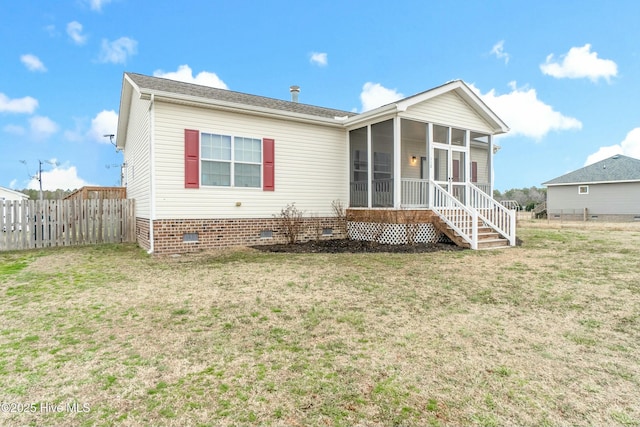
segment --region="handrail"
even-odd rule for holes
[[[441,186],[437,183],[432,181],[434,198],[432,209],[455,231],[466,241],[470,244],[471,249],[478,250],[478,214],[477,210],[468,208]]]
[[[493,228],[504,237],[508,240],[511,246],[515,246],[516,242],[516,215],[515,210],[508,209],[472,183],[468,183],[470,198],[469,203],[471,207],[478,211],[478,215],[485,223]]]

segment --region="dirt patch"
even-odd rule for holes
[[[465,249],[450,243],[418,243],[411,245],[398,245],[382,244],[374,242],[352,240],[348,239],[334,239],[330,240],[311,241],[302,243],[290,244],[280,244],[253,246],[253,248],[264,252],[297,253],[423,253],[445,251],[457,251]]]

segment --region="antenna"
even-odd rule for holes
[[[103,137],[108,137],[110,139],[110,143],[115,147],[117,148],[116,144],[113,141],[114,136],[115,138],[115,134],[104,134]]]

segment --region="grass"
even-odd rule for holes
[[[0,401],[35,405],[36,413],[0,413],[1,425],[274,425],[484,425],[640,425],[640,284],[637,280],[640,230],[553,228],[541,224],[519,229],[524,245],[507,250],[420,254],[270,254],[246,249],[175,257],[150,257],[134,246],[117,245],[0,253]],[[49,410],[59,404],[62,412]]]

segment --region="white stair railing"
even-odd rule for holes
[[[478,212],[479,217],[488,225],[495,229],[499,233],[508,240],[511,246],[515,246],[516,242],[516,215],[515,210],[508,209],[479,188],[472,184],[468,184],[469,192],[469,206]]]
[[[478,250],[478,212],[474,209],[470,209],[458,200],[441,186],[435,182],[431,182],[433,186],[433,192],[434,198],[432,208],[448,226],[452,228],[462,238],[470,244],[471,249]]]

